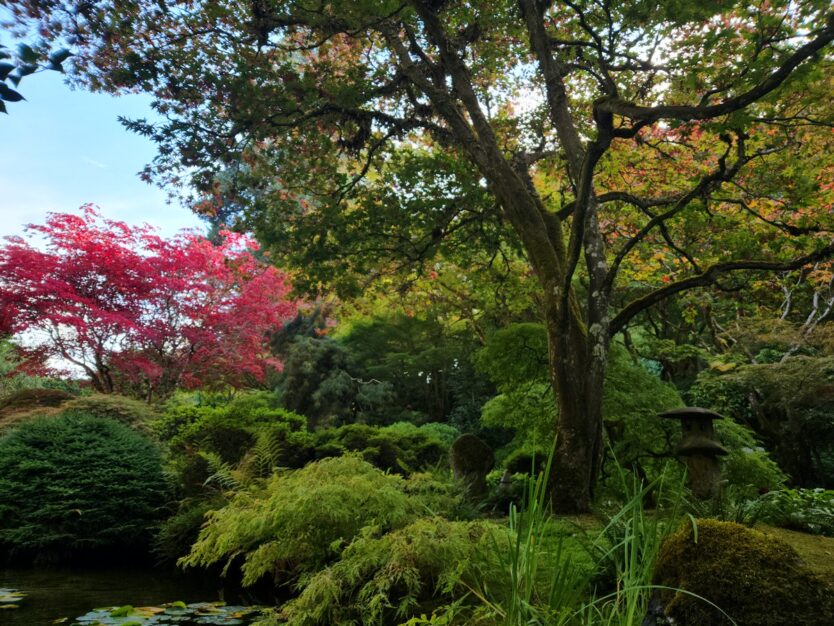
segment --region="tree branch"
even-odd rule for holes
[[[665,119],[671,119],[683,121],[711,119],[740,110],[759,100],[780,86],[797,67],[834,40],[834,14],[830,14],[826,26],[822,28],[814,39],[799,48],[777,69],[761,82],[745,92],[715,105],[696,106],[686,105],[662,105],[654,107],[640,106],[626,102],[618,98],[609,98],[596,104],[598,110],[625,117],[643,125]]]
[[[834,239],[829,244],[818,250],[790,261],[784,262],[775,262],[760,260],[735,261],[720,263],[711,266],[699,274],[667,285],[629,303],[615,316],[610,325],[610,335],[613,336],[624,328],[627,323],[635,316],[650,307],[678,293],[713,284],[719,276],[730,273],[742,271],[790,271],[802,268],[806,265],[834,256]]]

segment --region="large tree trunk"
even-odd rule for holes
[[[550,479],[551,498],[554,511],[561,513],[585,513],[590,509],[602,455],[602,403],[605,363],[607,359],[607,340],[586,331],[573,314],[566,320],[554,314],[549,316],[547,324],[551,381],[559,412],[555,447]]]

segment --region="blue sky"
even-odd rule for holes
[[[72,212],[87,201],[97,204],[106,218],[122,220],[132,224],[148,223],[157,227],[167,237],[182,228],[202,227],[202,223],[185,207],[167,204],[164,191],[139,180],[137,173],[155,156],[155,146],[148,140],[128,132],[116,119],[120,114],[129,117],[152,117],[149,97],[141,95],[116,97],[73,90],[63,83],[63,76],[54,72],[41,72],[24,79],[18,88],[27,101],[7,104],[9,115],[0,116],[0,237],[21,234],[26,223],[42,223],[47,212]]]

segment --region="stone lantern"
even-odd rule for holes
[[[718,413],[698,407],[685,407],[661,413],[660,417],[681,420],[682,438],[675,451],[676,456],[683,457],[688,469],[688,484],[695,496],[701,499],[709,499],[715,495],[720,482],[720,466],[719,457],[729,453],[719,442],[713,427],[713,420],[723,418]]]

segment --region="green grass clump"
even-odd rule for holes
[[[166,484],[162,471],[160,454],[151,441],[126,426],[110,420],[78,415],[40,418],[22,425],[0,439],[0,550],[34,555],[65,556],[117,547],[133,547],[147,543],[160,506],[167,498]]]

